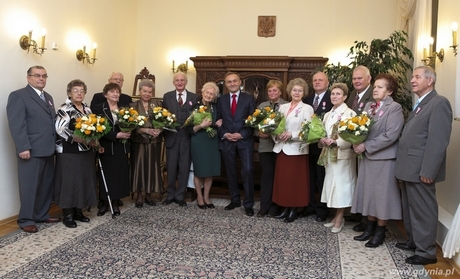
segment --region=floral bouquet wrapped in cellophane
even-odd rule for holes
[[[267,117],[260,122],[257,127],[261,132],[265,133],[269,133],[275,135],[280,135],[283,131],[284,133],[286,120],[283,113],[279,112],[271,112],[271,113],[267,115]]]
[[[136,110],[132,107],[126,108],[128,107],[123,107],[113,111],[116,115],[117,119],[117,123],[119,127],[122,132],[130,132],[140,126],[144,125],[145,123],[146,116],[140,115],[139,114],[137,110]],[[123,144],[124,143],[128,140],[122,140]]]
[[[254,128],[258,128],[258,126],[267,116],[273,112],[273,109],[269,106],[265,106],[265,107],[261,109],[257,108],[255,110],[251,115],[249,115],[245,121],[245,126]]]
[[[152,108],[153,112],[153,115],[152,124],[155,129],[162,129],[174,132],[177,132],[176,127],[180,126],[180,125],[177,121],[176,116],[170,112],[165,108],[158,106]]]
[[[354,144],[359,144],[365,141],[368,135],[370,127],[372,126],[374,122],[373,119],[368,117],[367,112],[364,112],[358,116],[351,117],[340,121],[338,125],[338,133],[341,138],[345,141]],[[362,159],[362,154],[359,154],[358,157]]]
[[[104,117],[93,114],[88,114],[90,115],[85,115],[76,119],[75,122],[75,129],[73,135],[76,137],[84,139],[88,143],[91,141],[96,141],[95,146],[99,146],[98,145],[97,141],[111,130],[111,127],[108,122]]]
[[[320,139],[325,137],[326,135],[326,130],[320,118],[315,114],[313,114],[308,124],[308,131],[306,141],[309,144],[318,142]]]
[[[211,106],[201,105],[199,107],[195,108],[191,114],[187,119],[184,124],[183,127],[188,126],[195,125],[199,125],[206,119],[210,119],[212,122],[212,119]],[[213,137],[218,133],[215,129],[211,127],[206,127],[206,133],[207,131],[209,137]]]

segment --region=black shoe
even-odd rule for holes
[[[289,208],[287,207],[285,207],[282,213],[279,214],[274,216],[275,219],[281,219],[286,218],[289,214]]]
[[[397,243],[395,246],[395,247],[403,250],[415,252],[415,247],[411,247],[406,244],[408,243]]]
[[[156,206],[156,204],[152,198],[151,197],[149,193],[147,193],[145,199],[144,198],[145,203],[149,205],[150,206]]]
[[[214,204],[213,203],[207,204],[205,202],[205,205],[208,206],[206,207],[211,209],[215,208]]]
[[[119,216],[121,214],[120,210],[118,206],[118,201],[112,201],[112,207],[114,216]]]
[[[426,258],[418,255],[414,255],[405,259],[405,262],[409,264],[418,265],[424,265],[437,263],[437,259],[436,258],[432,259]]]
[[[315,212],[314,210],[309,208],[310,207],[305,207],[302,211],[298,213],[298,217],[307,217],[316,213]]]
[[[82,210],[77,208],[76,210],[75,208],[74,220],[76,220],[82,222],[89,222],[90,220],[89,218],[83,215]]]
[[[377,226],[374,233],[372,237],[365,245],[366,247],[373,248],[380,246],[384,241],[385,240],[386,226]]]
[[[143,202],[139,201],[138,200],[135,204],[135,207],[138,208],[142,208],[143,206]]]
[[[229,204],[223,209],[228,210],[232,210],[236,208],[241,206],[241,204],[239,203],[230,202],[230,204]]]
[[[198,208],[203,209],[207,209],[207,208],[206,204],[200,205],[197,201],[197,204]]]
[[[326,221],[326,216],[317,216],[315,220],[318,222],[322,222]]]
[[[107,202],[104,202],[100,207],[97,213],[97,216],[101,216],[105,215],[106,211],[107,213],[108,206]]]
[[[256,216],[260,218],[261,218],[265,217],[268,213],[268,210],[262,209],[257,213],[257,214]]]
[[[366,223],[359,223],[359,224],[354,226],[353,229],[354,231],[359,232],[364,232],[367,226]]]
[[[347,215],[349,216],[344,216],[344,220],[350,222],[361,222],[362,218],[362,214],[360,214],[356,213],[358,214]]]
[[[365,241],[370,239],[374,234],[377,223],[374,221],[369,221],[368,219],[367,224],[367,225],[364,231],[361,235],[357,236],[356,235],[353,239],[357,241]]]
[[[187,206],[187,203],[183,200],[178,200],[180,201],[175,201],[178,205],[182,207],[183,206]]]
[[[296,220],[297,218],[297,208],[295,207],[291,208],[290,209],[289,214],[284,220],[285,223],[290,223]]]
[[[65,215],[63,219],[63,223],[66,227],[71,228],[76,228],[77,226],[77,225],[73,218],[72,214],[67,214],[69,215]]]
[[[253,208],[245,208],[245,212],[247,216],[251,217],[254,216],[254,212]]]
[[[162,204],[164,205],[168,205],[174,202],[176,200],[172,199],[167,199],[163,201]]]

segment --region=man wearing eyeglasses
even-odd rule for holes
[[[113,72],[110,76],[108,80],[108,83],[115,83],[117,84],[122,88],[124,82],[124,78],[122,74],[119,72]],[[104,96],[101,91],[101,93],[95,93],[91,101],[90,105],[91,109],[96,105],[105,102],[106,98]],[[121,93],[119,100],[120,104],[128,106],[132,101],[132,100],[131,96],[127,95],[128,94]]]
[[[9,128],[15,144],[18,163],[18,177],[20,200],[21,205],[17,222],[20,228],[29,233],[39,232],[36,224],[41,222],[52,223],[59,222],[61,218],[51,217],[48,213],[51,203],[54,184],[54,163],[55,141],[56,136],[54,123],[55,113],[53,98],[43,90],[48,78],[45,68],[41,66],[33,66],[27,70],[28,86],[10,93],[7,104],[7,115]]]

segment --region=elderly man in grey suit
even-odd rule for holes
[[[181,206],[187,205],[184,199],[190,173],[191,161],[190,138],[190,134],[186,129],[178,128],[178,132],[164,131],[165,140],[167,173],[168,171],[167,182],[167,198],[163,202],[164,206],[174,202]],[[172,113],[176,115],[177,122],[182,126],[192,111],[192,105],[197,102],[197,95],[185,89],[188,82],[186,74],[182,72],[178,72],[173,75],[173,83],[175,90],[165,93],[163,99],[163,107],[167,109]],[[177,187],[176,185],[177,178]]]
[[[437,93],[435,89],[436,75],[435,70],[428,66],[421,66],[414,69],[411,80],[412,90],[419,98],[407,120],[400,139],[395,168],[395,176],[402,181],[402,200],[404,225],[408,241],[404,243],[397,243],[396,247],[405,250],[416,251],[414,255],[405,259],[406,263],[420,265],[436,263],[436,237],[438,217],[438,207],[436,199],[436,182],[444,181],[446,173],[446,150],[449,143],[452,127],[452,109],[448,100]]]
[[[39,232],[35,222],[45,222],[50,223],[59,222],[61,218],[52,218],[48,213],[51,204],[54,178],[55,127],[54,126],[55,110],[52,96],[43,91],[48,77],[45,69],[41,66],[33,66],[27,70],[28,86],[10,93],[7,104],[7,115],[9,128],[15,144],[18,163],[18,176],[20,200],[21,205],[17,222],[20,228],[29,233]]]

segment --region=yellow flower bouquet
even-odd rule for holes
[[[345,141],[353,144],[357,144],[361,143],[365,141],[368,135],[370,127],[374,124],[373,119],[368,117],[367,112],[363,112],[362,114],[349,118],[340,121],[338,125],[338,133],[341,138]],[[358,156],[361,158],[363,156]]]
[[[88,114],[90,115],[85,115],[76,119],[75,122],[75,129],[73,135],[80,138],[84,139],[87,143],[93,140],[97,140],[96,141],[106,134],[112,129],[108,122],[104,117],[93,114]]]
[[[261,132],[266,133],[277,135],[281,134],[285,129],[285,124],[286,120],[283,113],[279,112],[271,112],[269,115],[258,124],[258,128]]]
[[[199,105],[199,106],[195,108],[191,114],[187,119],[184,124],[183,127],[193,125],[198,125],[202,123],[204,119],[208,119],[212,120],[211,106],[201,105]],[[206,131],[207,132],[209,137],[214,137],[217,133],[217,131],[212,127],[208,127],[207,126]]]
[[[121,131],[126,132],[130,132],[139,126],[141,126],[145,124],[145,122],[146,116],[140,115],[139,114],[137,110],[136,111],[133,107],[127,108],[128,107],[123,107],[113,112],[116,114],[117,119],[117,123],[120,128]],[[124,143],[128,140],[122,140],[123,144]]]
[[[153,109],[153,115],[152,124],[155,129],[162,129],[174,132],[178,132],[175,128],[179,126],[177,122],[176,116],[170,112],[165,108],[159,106],[151,108]]]
[[[269,106],[267,106],[261,109],[257,108],[256,108],[254,112],[250,115],[249,115],[245,121],[245,126],[254,128],[258,128],[258,126],[269,114],[273,113],[273,109]]]

